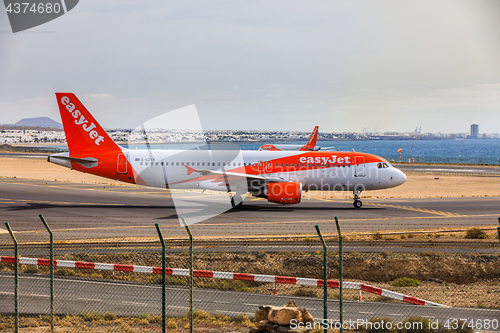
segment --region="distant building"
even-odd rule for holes
[[[479,126],[476,124],[472,124],[471,127],[471,138],[476,139],[479,137]]]

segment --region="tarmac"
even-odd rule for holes
[[[165,238],[186,236],[186,231],[181,227],[172,197],[168,190],[121,186],[107,186],[91,184],[4,178],[0,180],[0,216],[3,221],[8,221],[18,237],[30,239],[47,235],[38,215],[43,214],[55,233],[56,239],[132,237],[157,237],[155,222],[160,224]],[[319,225],[324,234],[336,233],[334,217],[339,217],[343,232],[354,232],[431,229],[440,228],[462,228],[498,225],[500,197],[453,198],[381,199],[365,198],[361,209],[354,209],[351,200],[339,199],[303,199],[299,205],[287,206],[270,203],[264,199],[246,198],[241,209],[232,209],[190,227],[195,237],[216,236],[228,237],[232,236],[316,234],[315,225]],[[185,204],[195,206],[208,206],[218,202],[228,202],[228,196],[218,194],[209,196],[210,203],[202,202],[208,197],[186,192]],[[3,222],[0,227],[0,237],[8,237]]]

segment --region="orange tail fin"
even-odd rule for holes
[[[119,149],[115,142],[109,136],[101,126],[94,118],[85,107],[73,93],[56,93],[56,97],[60,112],[68,146],[70,152],[95,151],[107,151]]]
[[[305,145],[308,147],[314,147],[316,146],[317,138],[318,134],[319,126],[315,126],[315,127],[311,135],[307,144]]]

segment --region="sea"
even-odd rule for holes
[[[414,162],[433,163],[489,164],[494,165],[500,165],[500,139],[465,139],[463,140],[372,140],[332,141],[318,141],[316,145],[322,147],[322,150],[343,151],[353,151],[368,153],[383,157],[390,161],[399,161],[398,149],[402,149],[402,162],[410,162],[413,156]],[[304,145],[308,141],[268,141],[264,142],[253,141],[251,142],[218,142],[207,144],[202,142],[182,143],[152,143],[147,145],[143,143],[133,144],[119,144],[130,149],[169,149],[173,150],[196,149],[227,149],[258,150],[262,144],[291,144]],[[53,147],[62,151],[67,151],[67,145],[58,145]]]

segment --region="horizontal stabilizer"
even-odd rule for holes
[[[87,168],[91,168],[97,166],[98,164],[98,160],[94,158],[89,157],[83,158],[79,158],[71,157],[70,158],[69,153],[61,153],[59,154],[54,154],[49,156],[48,158],[48,162],[51,162],[56,164],[60,164],[66,166],[68,166],[64,164],[70,164],[70,162],[74,162],[82,166]]]

